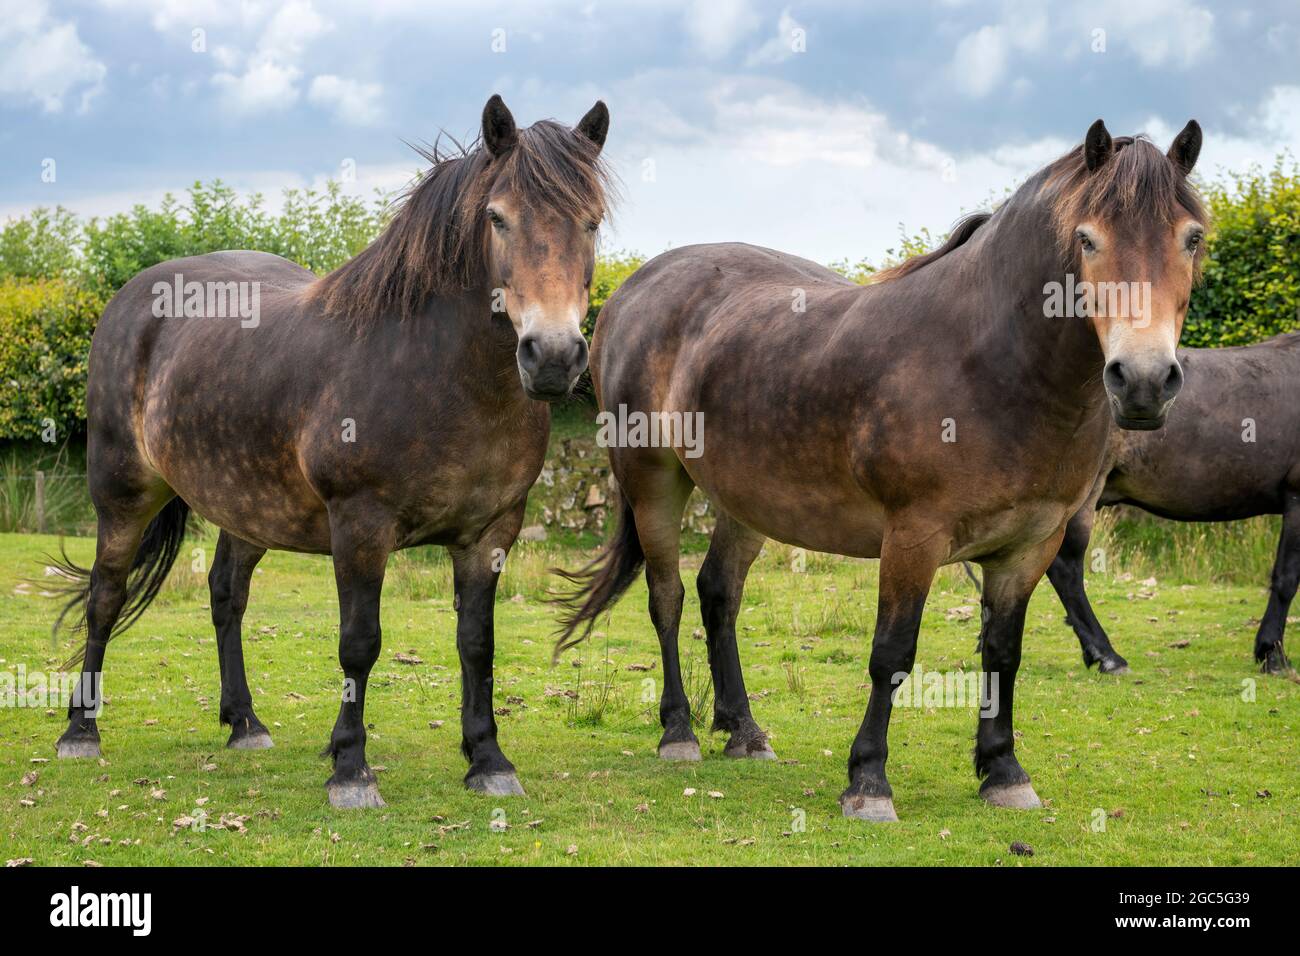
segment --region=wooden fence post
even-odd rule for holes
[[[45,473],[39,469],[35,474],[35,505],[37,532],[41,534],[45,533]]]

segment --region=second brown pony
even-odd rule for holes
[[[719,513],[698,583],[715,692],[715,728],[731,732],[727,755],[771,757],[765,735],[752,717],[738,659],[735,623],[746,573],[767,537],[813,550],[881,559],[879,605],[869,666],[872,687],[864,721],[851,749],[842,812],[866,820],[896,820],[885,768],[893,689],[913,668],[921,614],[937,567],[965,559],[984,568],[983,671],[994,704],[978,720],[975,763],[985,801],[1018,809],[1041,805],[1013,751],[1012,704],[1026,605],[1096,477],[1109,431],[1107,409],[1122,428],[1158,429],[1182,382],[1175,352],[1200,256],[1206,216],[1187,178],[1201,147],[1201,129],[1191,121],[1165,154],[1141,138],[1112,139],[1099,119],[1081,145],[1033,176],[994,214],[965,219],[942,247],[861,288],[813,262],[741,243],[686,247],[659,256],[633,275],[604,307],[597,324],[590,365],[602,409],[703,416],[703,447],[612,447],[610,463],[623,495],[619,530],[605,553],[575,577],[583,585],[572,601],[560,647],[579,639],[646,566],[651,615],[664,657],[661,757],[700,759],[678,665],[677,639],[684,594],[679,572],[679,521],[692,487],[701,487]],[[1122,282],[1147,291],[1116,310],[1092,298],[1075,318],[1057,315],[1044,305],[1048,291],[1072,283],[1081,289]]]

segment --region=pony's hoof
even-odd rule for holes
[[[377,785],[373,780],[354,780],[356,781],[330,782],[326,784],[330,805],[338,809],[356,809],[379,808],[386,806],[385,802],[380,795]]]
[[[1114,675],[1118,676],[1129,673],[1129,666],[1126,660],[1116,655],[1104,658],[1098,662],[1098,669],[1099,673]]]
[[[1262,660],[1262,671],[1267,674],[1278,676],[1290,676],[1293,672],[1293,668],[1280,643],[1270,648]]]
[[[515,773],[511,772],[477,774],[466,779],[465,784],[468,789],[484,794],[494,796],[527,796]]]
[[[1015,784],[990,786],[981,788],[980,793],[981,798],[991,805],[1004,808],[1025,810],[1038,809],[1042,807],[1041,800],[1028,782]]]
[[[658,755],[661,760],[672,761],[698,761],[702,760],[700,747],[697,741],[676,741],[661,744],[658,749]]]
[[[71,739],[61,739],[56,743],[58,759],[97,758],[102,756],[99,740],[92,738],[73,738]]]
[[[871,822],[897,822],[898,818],[891,798],[883,796],[843,795],[840,801],[844,817]]]
[[[765,734],[761,734],[744,739],[732,737],[728,742],[724,750],[724,755],[730,758],[741,759],[776,760],[777,756],[770,746]]]
[[[269,732],[261,730],[239,735],[232,733],[226,745],[227,749],[242,750],[259,750],[272,748],[274,744]]]

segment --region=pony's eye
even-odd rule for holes
[[[593,233],[597,231],[599,228],[600,223],[593,221],[586,224],[586,230]]]
[[[1189,252],[1195,252],[1200,246],[1203,240],[1203,234],[1196,232],[1190,235],[1187,240],[1187,248]]]
[[[499,228],[505,225],[504,219],[498,211],[489,208],[487,211],[487,215],[489,220],[493,226]]]
[[[1092,252],[1095,248],[1094,244],[1089,236],[1082,231],[1078,231],[1076,236],[1080,243],[1082,249],[1086,252]]]

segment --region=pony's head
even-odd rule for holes
[[[609,112],[599,100],[573,129],[548,119],[520,130],[500,96],[493,96],[484,107],[480,143],[444,153],[438,144],[420,152],[433,165],[407,192],[382,235],[353,259],[318,282],[315,293],[327,311],[344,315],[362,328],[390,317],[401,319],[422,313],[433,297],[488,293],[492,312],[507,316],[518,335],[517,368],[525,392],[534,399],[553,401],[565,398],[587,365],[587,346],[580,330],[594,269],[596,233],[605,214],[610,178],[600,156],[609,126]]]
[[[608,130],[609,115],[604,103],[598,101],[573,130],[547,120],[520,131],[500,96],[493,96],[483,109],[482,145],[491,158],[468,213],[486,221],[486,260],[495,309],[505,311],[518,334],[517,363],[522,384],[529,397],[551,401],[565,397],[587,365],[588,349],[581,330],[594,268],[596,235],[605,212],[602,176],[597,160]]]
[[[1082,145],[1056,162],[1049,171],[1048,185],[1056,190],[1052,207],[1058,242],[1074,274],[1106,361],[1102,377],[1115,423],[1126,429],[1159,429],[1183,384],[1183,374],[1175,353],[1194,284],[1202,264],[1207,215],[1188,177],[1200,152],[1202,136],[1199,124],[1191,120],[1164,154],[1143,137],[1112,138],[1101,120],[1094,122]]]

